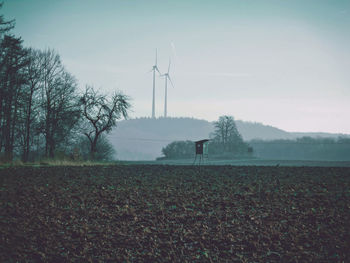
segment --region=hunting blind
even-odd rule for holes
[[[208,158],[208,144],[209,140],[207,139],[203,139],[205,140],[200,140],[195,142],[195,157],[194,164],[195,164],[197,157],[198,155],[199,157],[199,165],[205,156],[206,157]]]

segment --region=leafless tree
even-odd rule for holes
[[[105,95],[100,94],[96,91],[91,86],[87,86],[84,94],[81,99],[82,110],[82,114],[86,120],[83,133],[90,141],[90,149],[91,159],[94,159],[97,150],[97,146],[98,140],[102,133],[109,133],[121,118],[127,118],[129,110],[131,106],[129,102],[129,97],[119,92],[113,94],[110,99]]]
[[[26,85],[24,85],[22,97],[21,112],[22,122],[20,122],[22,125],[20,135],[22,143],[22,161],[27,162],[29,157],[31,142],[33,138],[34,134],[33,129],[33,123],[35,120],[35,112],[38,110],[39,102],[38,98],[41,81],[41,70],[42,58],[40,55],[40,51],[32,49],[29,49],[28,52],[29,58],[29,62],[25,68],[26,81]]]
[[[42,128],[45,138],[45,153],[46,157],[53,158],[58,142],[62,140],[68,134],[70,129],[77,123],[79,119],[80,107],[76,92],[77,83],[74,77],[66,71],[62,65],[59,55],[54,51],[49,49],[41,53],[42,59],[42,89],[42,102],[43,116],[41,117],[42,121]]]
[[[4,147],[5,160],[11,161],[13,155],[15,140],[15,131],[20,103],[21,88],[25,81],[23,70],[26,65],[27,65],[28,61],[27,51],[22,46],[22,40],[13,36],[5,35],[0,44],[0,119],[0,152],[2,151],[2,147]]]
[[[226,116],[220,116],[218,121],[214,122],[215,129],[214,136],[214,140],[222,145],[222,150],[224,151],[228,151],[232,150],[229,148],[235,147],[235,146],[243,143],[242,137],[241,136],[238,131],[233,117],[232,116],[228,116],[224,115]]]

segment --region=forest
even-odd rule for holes
[[[130,107],[129,97],[118,91],[113,94],[101,94],[93,86],[86,86],[85,91],[79,92],[77,79],[69,72],[65,68],[59,54],[53,49],[40,50],[33,48],[24,47],[22,38],[14,35],[10,32],[14,27],[14,20],[8,21],[0,15],[0,162],[10,162],[16,159],[24,162],[47,159],[64,158],[70,158],[76,160],[107,160],[113,158],[114,150],[104,135],[109,132],[119,119],[126,118]]]

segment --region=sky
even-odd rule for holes
[[[196,0],[161,0],[157,1],[127,0],[5,0],[0,12],[8,19],[16,19],[15,35],[22,37],[25,46],[44,50],[50,48],[58,52],[67,70],[77,78],[81,91],[89,84],[107,94],[118,90],[131,97],[132,108],[131,117],[150,117],[152,112],[152,75],[150,71],[155,62],[155,50],[158,49],[158,66],[161,72],[165,73],[171,58],[170,74],[174,87],[168,85],[168,117],[191,117],[213,121],[222,115],[232,115],[236,119],[261,123],[289,131],[310,132],[329,132],[350,134],[350,0],[289,0],[220,0],[214,1]],[[156,77],[156,117],[164,115],[164,78]]]

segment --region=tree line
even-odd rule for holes
[[[52,49],[41,50],[23,47],[23,39],[14,35],[10,32],[14,27],[14,21],[6,21],[2,14],[0,20],[0,158],[5,161],[11,161],[15,158],[19,158],[25,162],[43,158],[54,158],[59,154],[67,155],[74,152],[81,158],[90,159],[108,159],[114,151],[104,135],[109,132],[119,119],[126,118],[130,107],[129,97],[120,92],[116,92],[110,96],[98,92],[91,86],[87,86],[82,94],[78,92],[78,83],[75,77],[66,70],[58,53]]]
[[[350,161],[350,138],[338,137],[340,138],[322,138],[303,137],[293,140],[271,140],[267,141],[261,140],[252,140],[248,143],[254,148],[254,155],[259,158],[266,159],[291,160],[314,160],[321,161],[319,160],[330,161]]]
[[[251,156],[253,150],[243,139],[236,126],[233,116],[224,115],[220,117],[214,124],[214,132],[210,135],[210,139],[208,147],[208,152],[211,158],[226,159],[231,159],[235,157],[243,157]],[[192,158],[195,153],[195,146],[194,141],[175,141],[169,144],[162,149],[162,153],[166,159],[171,159]]]
[[[350,138],[346,137],[332,138],[321,138],[303,137],[295,139],[261,140],[256,139],[244,142],[236,127],[233,116],[221,116],[214,124],[215,130],[210,136],[209,147],[209,155],[211,159],[229,159],[245,157],[251,157],[264,159],[283,160],[293,160],[334,161],[350,161]],[[180,159],[193,158],[195,153],[195,145],[193,141],[174,141],[163,148],[162,151],[165,159]]]

